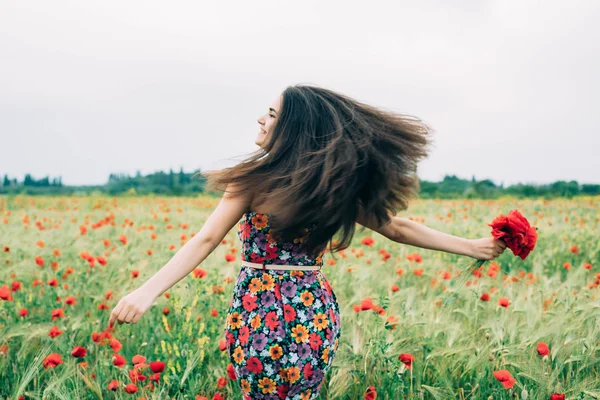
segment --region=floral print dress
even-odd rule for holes
[[[282,400],[308,400],[316,398],[320,391],[325,374],[331,365],[338,346],[341,329],[340,313],[336,297],[328,281],[321,271],[281,270],[265,270],[242,266],[236,282],[226,321],[225,336],[228,352],[245,400],[263,399]],[[238,236],[242,244],[241,252],[242,260],[263,264],[322,265],[323,250],[314,258],[309,256],[303,246],[303,238],[298,238],[291,242],[279,242],[270,236],[269,214],[247,211],[240,222]],[[306,235],[314,228],[314,224],[304,228]]]

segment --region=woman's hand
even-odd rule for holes
[[[115,321],[119,321],[119,324],[126,323],[137,323],[141,317],[152,305],[156,298],[153,294],[143,287],[140,287],[122,298],[120,300],[114,308],[111,313],[109,321],[109,326],[113,326]]]
[[[506,245],[504,241],[500,239],[495,239],[492,237],[485,237],[487,238],[473,239],[470,240],[471,248],[471,257],[480,260],[492,260],[496,258],[501,254],[502,254],[506,247]]]

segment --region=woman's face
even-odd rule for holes
[[[258,146],[263,147],[266,142],[267,136],[271,134],[273,128],[279,116],[280,107],[281,103],[281,94],[273,102],[265,113],[265,114],[258,118],[257,120],[259,124],[259,131],[257,136],[255,142]]]

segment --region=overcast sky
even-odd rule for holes
[[[435,129],[432,155],[419,166],[419,178],[436,181],[451,173],[463,178],[490,179],[497,183],[546,183],[558,180],[576,180],[582,183],[600,183],[600,1],[463,0],[459,1],[218,1],[29,1],[7,0],[0,2],[0,173],[21,180],[26,172],[35,178],[63,176],[63,184],[103,184],[110,174],[177,170],[212,169],[232,165],[254,150],[259,117],[287,85],[306,83],[333,89],[367,103],[419,117]]]

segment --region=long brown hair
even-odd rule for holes
[[[408,200],[417,195],[419,187],[416,171],[418,162],[427,156],[432,130],[418,118],[374,107],[328,89],[304,84],[298,84],[287,87],[282,93],[280,111],[270,134],[265,138],[267,142],[243,161],[232,167],[205,173],[209,189],[224,190],[227,184],[233,183],[242,189],[235,193],[251,190],[258,202],[274,212],[268,214],[272,236],[286,240],[296,238],[309,224],[318,223],[304,242],[309,255],[322,251],[328,244],[331,252],[348,248],[355,232],[356,217],[361,206],[366,215],[374,215],[381,226],[391,221],[388,212],[394,214],[408,207]],[[331,240],[341,227],[341,240]]]

